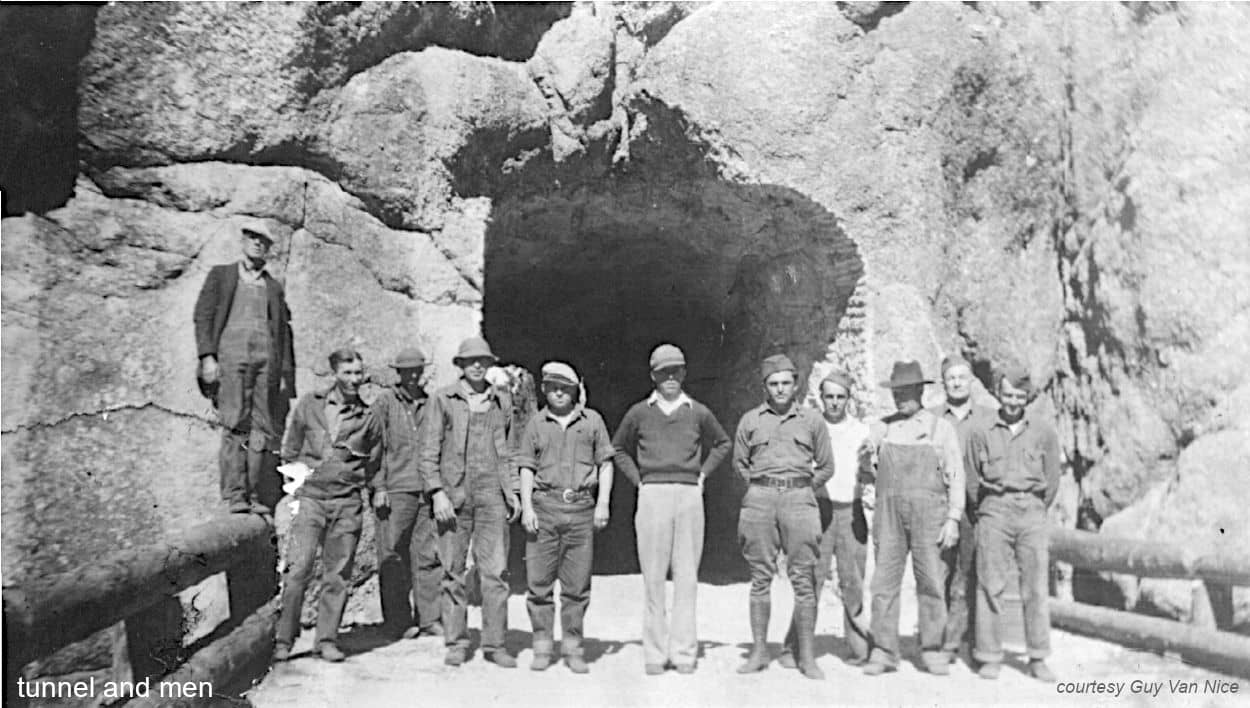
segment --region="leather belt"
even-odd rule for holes
[[[764,476],[750,479],[750,483],[754,485],[775,488],[809,488],[813,487],[811,478],[793,477],[778,477]]]
[[[594,500],[596,492],[593,488],[583,489],[574,489],[568,488],[564,489],[552,488],[534,490],[536,493],[548,496],[557,497],[566,503],[570,503],[580,500]]]

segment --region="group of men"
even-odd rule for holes
[[[896,362],[887,382],[897,411],[868,425],[849,414],[853,379],[845,372],[832,373],[819,382],[819,412],[796,398],[797,368],[785,354],[764,359],[759,378],[765,401],[741,417],[732,443],[712,412],[685,392],[686,355],[673,344],[659,344],[648,359],[653,391],[629,409],[612,437],[599,413],[588,407],[578,371],[564,362],[547,362],[540,371],[544,408],[518,426],[509,392],[487,378],[497,359],[482,337],[462,341],[453,361],[461,377],[430,395],[424,391],[425,356],[417,349],[403,349],[391,362],[399,380],[368,403],[362,400],[363,360],[350,348],[329,354],[333,384],[300,398],[281,439],[280,457],[312,470],[298,490],[273,658],[288,659],[319,548],[323,562],[315,650],[324,660],[343,661],[337,638],[367,500],[376,512],[381,600],[385,627],[397,637],[443,635],[448,666],[468,660],[466,564],[471,551],[482,587],[482,656],[502,668],[518,664],[506,646],[508,526],[519,519],[527,534],[526,563],[534,670],[546,670],[556,658],[554,581],[560,582],[562,636],[558,655],[575,674],[589,671],[582,653],[583,620],[590,598],[594,532],[608,525],[615,469],[639,488],[634,523],[644,589],[643,646],[645,674],[694,672],[698,656],[695,597],[703,543],[705,483],[732,451],[732,468],[745,484],[737,538],[751,574],[749,614],[753,643],[740,674],[766,669],[771,584],[781,552],[796,597],[780,663],[820,680],[814,640],[819,595],[835,559],[850,660],[872,676],[895,670],[899,661],[899,599],[905,562],[911,554],[919,603],[919,642],[923,667],[941,676],[965,645],[981,677],[996,678],[1002,663],[1001,614],[1012,567],[1018,564],[1031,675],[1053,682],[1048,666],[1046,509],[1058,491],[1059,451],[1054,426],[1025,412],[1034,389],[1024,369],[1009,369],[997,379],[998,410],[972,403],[972,366],[957,356],[941,363],[946,402],[932,410],[921,406],[927,380],[917,362]],[[216,405],[223,429],[220,462],[223,497],[233,512],[270,514],[272,510],[257,490],[265,456],[274,454],[281,411],[294,394],[290,318],[280,287],[263,269],[273,239],[260,223],[243,228],[241,262],[212,269],[195,309],[200,388]],[[875,560],[869,621],[863,601],[870,510]],[[674,588],[670,615],[665,592],[669,576]]]

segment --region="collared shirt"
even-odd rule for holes
[[[240,281],[247,281],[258,282],[262,280],[264,275],[264,265],[254,270],[247,268],[245,260],[240,260],[238,265]]]
[[[468,497],[465,485],[469,427],[471,414],[468,384],[463,378],[435,391],[427,404],[421,435],[419,466],[425,491],[444,490],[455,507],[460,507]],[[504,494],[519,492],[520,484],[514,458],[511,395],[494,387],[488,387],[485,396],[488,406],[486,413],[497,460],[499,484]]]
[[[374,483],[375,488],[393,492],[424,492],[424,485],[419,473],[418,464],[421,426],[425,415],[428,398],[422,390],[420,397],[413,398],[403,386],[395,385],[382,391],[374,402],[372,408],[382,426],[383,440],[383,452],[381,469]]]
[[[868,450],[871,454],[861,459],[861,466],[866,465],[868,471],[875,470],[877,451],[884,442],[900,445],[929,445],[934,447],[940,464],[943,482],[947,489],[948,507],[948,518],[958,520],[965,510],[967,488],[962,450],[955,427],[949,422],[924,409],[911,416],[904,417],[896,413],[871,423]]]
[[[358,400],[347,400],[336,385],[303,397],[297,405],[283,440],[282,459],[289,461],[300,461],[314,470],[300,489],[299,495],[317,498],[335,498],[357,493],[366,483],[371,482],[381,457],[381,427],[371,410]]]
[[[655,406],[666,415],[670,415],[683,405],[689,406],[693,407],[693,401],[684,391],[673,401],[669,401],[660,396],[658,392],[653,390],[647,400],[647,404]]]
[[[597,468],[612,458],[614,451],[605,425],[598,411],[579,406],[571,414],[571,419],[567,427],[563,426],[560,419],[547,409],[531,418],[522,437],[517,459],[517,467],[535,470],[535,489],[566,489],[585,490],[598,486]]]
[[[796,477],[812,477],[814,487],[822,487],[834,476],[834,460],[828,430],[823,419],[814,410],[793,404],[785,414],[777,413],[766,403],[747,412],[739,422],[733,451],[734,469],[745,480],[767,476]]]
[[[1018,433],[1013,434],[1008,424],[999,417],[988,429],[974,431],[966,450],[968,462],[977,478],[980,495],[1022,492],[1039,494],[1048,507],[1057,493],[1060,479],[1060,452],[1057,433],[1054,427],[1048,422],[1026,414]]]
[[[831,501],[843,503],[853,502],[860,494],[861,490],[857,482],[858,470],[858,457],[861,448],[869,436],[869,425],[849,415],[837,423],[824,422],[829,434],[834,460],[834,475],[826,484],[826,490]]]
[[[961,450],[966,450],[973,431],[980,429],[986,429],[993,425],[998,419],[998,409],[969,401],[967,412],[962,418],[957,415],[954,408],[948,403],[944,403],[938,406],[930,408],[930,412],[949,422],[955,427]],[[965,487],[969,500],[975,500],[977,492],[977,477],[967,468],[968,464],[965,458]]]

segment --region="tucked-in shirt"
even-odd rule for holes
[[[926,410],[922,410],[909,417],[904,417],[896,413],[871,423],[868,450],[869,454],[863,461],[870,469],[875,469],[877,451],[884,442],[902,445],[929,445],[934,447],[940,465],[943,482],[947,489],[948,507],[947,519],[959,520],[965,509],[966,484],[963,456],[955,426]]]
[[[825,486],[830,500],[842,503],[852,503],[861,492],[857,479],[858,473],[858,457],[861,448],[869,436],[869,426],[861,421],[849,415],[838,423],[825,422],[833,453],[834,473]]]
[[[616,466],[633,484],[660,483],[697,484],[700,477],[706,477],[715,470],[729,453],[731,443],[725,432],[708,408],[692,398],[667,415],[646,399],[633,405],[625,415],[612,440],[616,453]]]
[[[833,453],[827,428],[823,419],[814,410],[793,404],[786,413],[777,413],[766,403],[747,412],[740,421],[737,429],[733,459],[735,471],[745,480],[767,476],[780,477],[809,477],[814,487],[824,486],[835,474]]]
[[[966,457],[979,486],[979,496],[1011,492],[1024,492],[1037,494],[1043,498],[1048,507],[1058,492],[1060,476],[1060,452],[1057,433],[1052,424],[1026,414],[1020,431],[1014,435],[1006,422],[999,418],[988,429],[973,431],[966,450]]]
[[[614,453],[606,427],[599,413],[592,409],[578,407],[572,414],[567,428],[547,409],[530,419],[523,434],[517,460],[518,467],[535,470],[535,489],[566,489],[585,490],[598,486],[598,467],[611,459]]]
[[[371,406],[382,427],[383,449],[381,469],[374,482],[374,487],[390,492],[424,492],[424,485],[419,470],[420,433],[425,413],[425,405],[428,400],[424,393],[418,398],[413,398],[403,387],[396,385],[381,392]]]
[[[314,498],[335,498],[357,494],[364,485],[372,482],[381,457],[381,427],[371,410],[357,399],[347,400],[336,386],[304,396],[297,405],[283,440],[282,458],[287,461],[301,461],[313,470],[296,495]],[[331,420],[336,421],[332,429]]]
[[[961,418],[947,402],[928,410],[950,423],[955,427],[961,451],[967,449],[967,445],[973,431],[980,429],[986,429],[993,425],[999,418],[997,409],[976,403],[970,403],[967,413]],[[970,501],[976,500],[977,486],[976,475],[965,469],[965,488]],[[967,467],[967,460],[965,460],[965,468]]]

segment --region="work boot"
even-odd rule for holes
[[[751,600],[749,607],[751,628],[753,641],[751,651],[745,663],[738,667],[737,673],[744,674],[757,672],[766,669],[770,659],[767,650],[766,639],[770,610],[770,602]]]
[[[577,674],[585,674],[589,672],[588,666],[581,654],[569,654],[564,657],[565,664],[571,672]]]
[[[434,637],[444,636],[445,632],[441,622],[436,621],[420,628],[420,635]]]
[[[465,649],[458,647],[450,647],[445,655],[444,664],[448,666],[459,667],[466,661],[466,653]]]
[[[869,660],[863,667],[862,671],[865,675],[872,676],[878,676],[890,672],[896,671],[897,667],[882,662],[877,660]]]
[[[517,660],[504,649],[498,649],[490,652],[484,652],[484,658],[489,661],[503,668],[515,668],[517,665]]]
[[[400,639],[409,640],[418,638],[423,632],[419,627],[411,626],[402,631]]]
[[[535,653],[532,659],[530,668],[534,671],[544,671],[549,668],[552,662],[552,655],[549,653]]]
[[[1057,680],[1054,674],[1042,659],[1034,659],[1030,661],[1028,666],[1030,675],[1039,680],[1048,683],[1053,683]]]
[[[982,664],[977,673],[983,679],[993,680],[998,678],[1001,670],[1001,664],[998,662],[987,662]]]
[[[290,659],[291,645],[283,642],[276,642],[274,648],[272,658],[273,662],[284,662]]]
[[[323,641],[318,644],[318,652],[321,659],[329,662],[336,663],[344,661],[347,656],[333,642],[327,641]]]
[[[817,607],[813,605],[803,605],[795,607],[795,619],[798,649],[798,665],[804,676],[810,679],[819,680],[825,680],[825,675],[815,662],[815,630]]]

